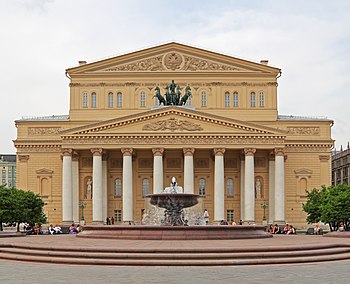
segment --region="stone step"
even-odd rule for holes
[[[55,263],[96,265],[153,266],[194,266],[205,265],[210,266],[223,265],[239,265],[274,264],[312,262],[339,260],[350,259],[350,247],[346,245],[342,246],[338,244],[320,245],[296,246],[291,251],[291,247],[278,247],[244,248],[219,248],[201,249],[196,248],[183,250],[179,248],[156,248],[149,249],[145,248],[129,248],[128,250],[121,248],[93,247],[88,248],[80,247],[64,247],[29,245],[13,245],[9,244],[0,246],[0,259],[4,259],[22,261]]]
[[[150,253],[130,252],[102,252],[98,250],[86,252],[87,251],[65,251],[30,249],[2,247],[4,248],[0,248],[0,258],[2,253],[21,255],[27,255],[49,257],[60,257],[83,258],[112,259],[191,259],[230,259],[277,258],[304,257],[324,255],[332,255],[346,253],[350,253],[350,248],[327,248],[320,250],[309,250],[287,251],[269,252],[271,251],[259,252],[224,252],[220,253],[216,252],[208,253],[208,252],[164,253],[154,252]]]
[[[272,258],[234,259],[208,259],[204,258],[200,259],[124,259],[109,259],[87,258],[60,257],[46,256],[38,256],[18,254],[8,253],[1,253],[0,258],[9,260],[18,261],[64,264],[87,265],[100,265],[133,266],[224,266],[247,265],[278,264],[302,263],[311,262],[333,261],[350,259],[350,253],[343,253],[331,255],[305,256],[281,258],[277,257]]]

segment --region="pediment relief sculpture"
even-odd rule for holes
[[[144,125],[143,130],[148,131],[162,131],[166,130],[175,131],[201,131],[204,129],[199,125],[185,120],[181,120],[174,118],[169,118],[171,119],[162,120],[151,123]]]
[[[193,56],[183,54],[176,52],[170,52],[165,54],[152,57],[141,60],[135,61],[131,63],[118,65],[101,70],[105,72],[124,71],[130,71],[128,72],[137,71],[193,71],[250,71],[245,69],[235,66]]]

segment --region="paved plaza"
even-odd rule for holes
[[[350,261],[344,261],[313,264],[285,265],[224,267],[206,268],[208,267],[197,268],[184,267],[172,268],[116,267],[86,266],[61,265],[47,264],[36,264],[0,261],[0,283],[8,284],[33,283],[105,283],[198,283],[204,284],[209,283],[292,283],[349,283],[350,271]]]

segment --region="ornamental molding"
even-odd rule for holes
[[[28,130],[28,135],[54,135],[58,134],[61,129],[60,127],[29,127]]]
[[[285,146],[285,153],[298,152],[311,152],[320,153],[318,152],[326,153],[330,153],[333,145],[331,144],[290,144]]]
[[[229,87],[260,87],[273,86],[277,86],[277,82],[219,82],[209,82],[205,83],[201,82],[194,82],[182,81],[177,83],[181,85],[189,85],[191,88],[210,87],[224,86]],[[150,92],[155,86],[161,86],[169,83],[165,81],[158,81],[156,82],[139,83],[135,82],[113,83],[103,83],[104,86],[109,87],[146,87],[150,88]],[[101,83],[70,83],[69,87],[101,87]]]
[[[61,150],[61,145],[16,145],[16,147],[18,151],[18,153],[23,153],[42,152],[48,152],[52,153],[53,152],[57,153],[61,153],[62,149]]]
[[[320,135],[320,127],[287,127],[288,133],[288,134],[293,135],[302,135],[309,136],[316,135]]]
[[[17,156],[19,161],[22,162],[27,162],[29,159],[29,155],[19,155]]]
[[[55,172],[54,171],[49,169],[44,168],[36,170],[36,174],[43,175],[51,175]]]
[[[258,145],[256,144],[265,145],[280,145],[284,143],[284,137],[277,137],[259,136],[251,137],[247,136],[223,135],[215,135],[211,136],[201,135],[196,136],[194,135],[189,136],[183,135],[156,136],[152,135],[134,135],[120,136],[109,135],[107,136],[82,136],[64,137],[64,144],[77,145],[92,145],[96,143],[110,145],[186,145],[190,144],[197,145],[215,145],[219,144],[224,145],[245,145],[249,144]]]
[[[155,56],[132,62],[126,64],[122,64],[101,70],[103,72],[140,72],[175,71],[186,71],[191,72],[196,71],[213,72],[211,71],[228,72],[252,72],[246,69],[231,65],[211,60],[193,56],[187,55],[177,52],[170,52],[165,54]]]
[[[176,119],[177,118],[169,118],[169,119],[157,121],[155,122],[149,123],[143,126],[142,130],[147,131],[160,131],[169,130],[173,132],[176,131],[202,131],[203,129],[199,124],[195,124],[189,121]]]

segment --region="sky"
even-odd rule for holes
[[[39,116],[69,114],[69,81],[65,74],[65,69],[77,66],[80,59],[91,62],[155,46],[173,41],[256,62],[262,59],[269,59],[269,65],[282,69],[282,75],[278,80],[278,114],[320,117],[326,117],[334,121],[332,133],[336,149],[345,148],[350,138],[350,1],[296,0],[215,0],[176,0],[138,0],[103,0],[0,0],[0,83],[1,91],[0,134],[0,154],[15,154],[16,150],[12,141],[16,139],[16,130],[14,121],[26,116]]]

